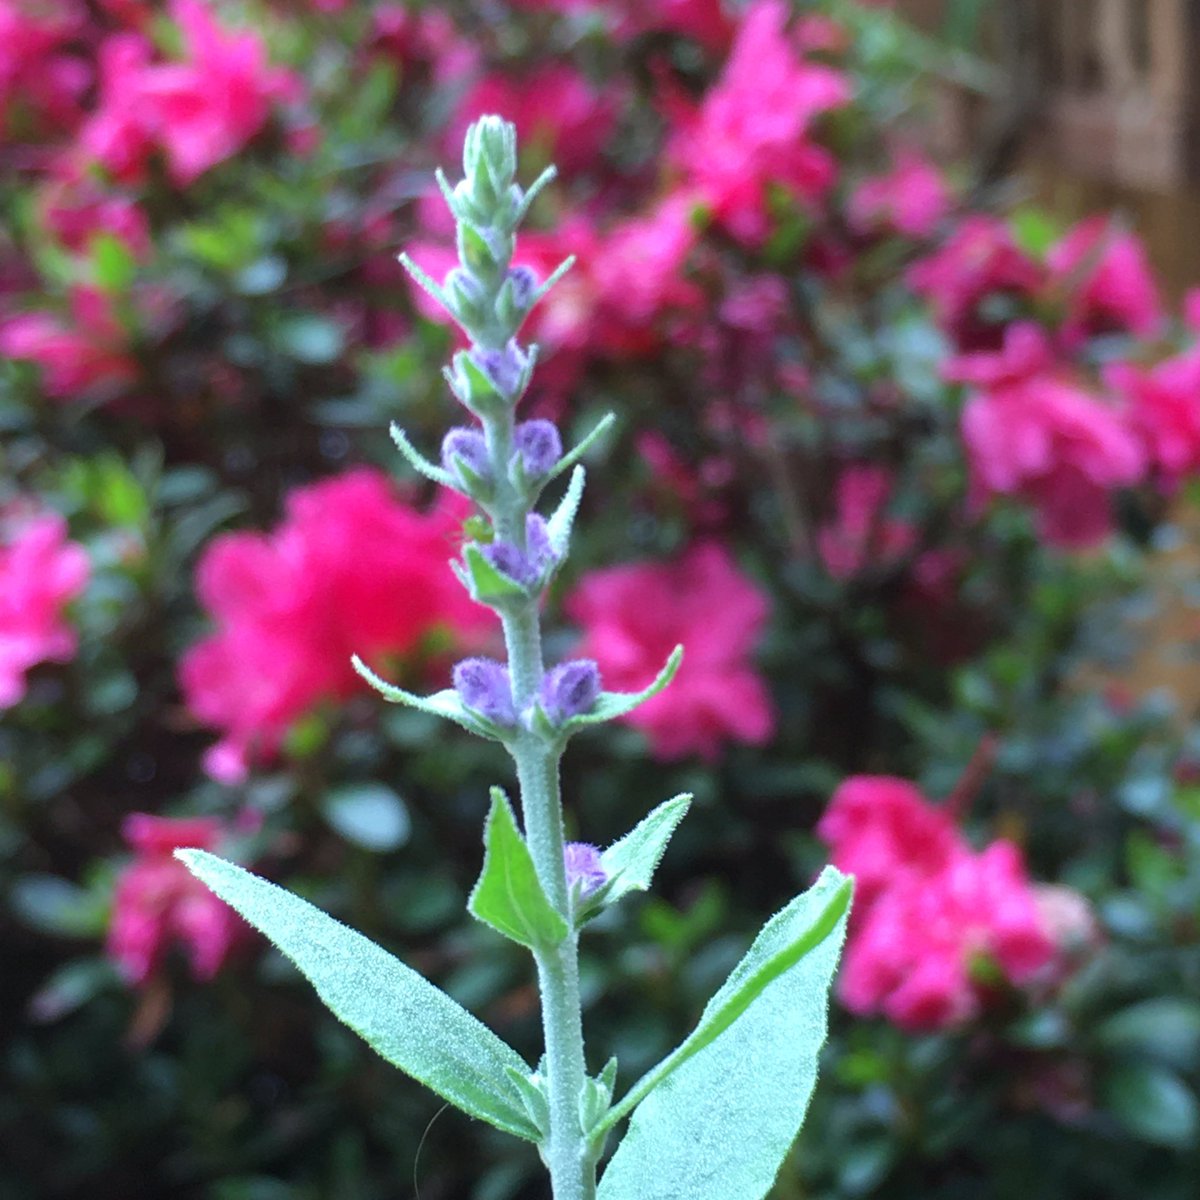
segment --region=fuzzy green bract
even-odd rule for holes
[[[537,1141],[540,1134],[529,1118],[510,1071],[528,1075],[530,1070],[519,1055],[450,997],[374,943],[293,894],[205,851],[180,849],[175,855],[205,884],[273,942],[313,984],[324,1004],[386,1059],[464,1111],[524,1140]]]
[[[648,890],[654,873],[677,826],[687,812],[692,799],[691,794],[682,794],[659,805],[630,832],[603,852],[601,861],[609,881],[604,893],[605,903],[612,903],[634,890]]]
[[[568,924],[551,905],[538,878],[530,852],[518,829],[508,799],[500,788],[492,788],[491,807],[485,827],[485,859],[482,872],[469,900],[469,908],[473,915],[513,941],[530,948],[556,945],[568,934]]]
[[[634,1111],[627,1133],[599,1183],[598,1200],[759,1200],[767,1194],[801,1126],[817,1076],[819,1051],[826,1038],[828,995],[844,937],[853,882],[829,867],[814,885],[768,922],[751,948],[707,1006],[695,1033],[662,1066],[666,1069],[676,1057],[684,1059],[663,1078],[658,1067],[647,1078],[651,1088]]]

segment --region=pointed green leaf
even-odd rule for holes
[[[603,1175],[598,1200],[759,1200],[766,1195],[801,1125],[816,1080],[818,1053],[826,1037],[828,996],[844,935],[853,881],[829,867],[814,886],[769,921],[737,967],[706,1008],[694,1033],[666,1060],[644,1077],[596,1128],[599,1135],[636,1106],[628,1132]]]
[[[566,555],[569,545],[571,530],[582,499],[585,481],[585,470],[582,465],[575,465],[567,490],[559,504],[547,523],[548,537],[557,557],[561,559]]]
[[[615,424],[616,419],[615,414],[610,412],[570,451],[555,465],[547,477],[546,482],[550,481],[574,466],[593,445]]]
[[[683,658],[684,649],[681,645],[676,647],[656,679],[640,693],[624,693],[602,692],[590,711],[574,717],[563,723],[562,729],[566,734],[583,727],[602,723],[625,715],[666,688],[674,677]]]
[[[539,1134],[526,1114],[523,1101],[507,1072],[530,1073],[520,1056],[455,1001],[377,945],[291,893],[207,852],[192,849],[175,852],[190,871],[266,936],[300,969],[332,1013],[365,1039],[383,1057],[467,1113],[520,1138],[537,1142]]]
[[[612,903],[633,890],[648,890],[653,875],[671,837],[690,806],[692,795],[684,793],[659,805],[630,832],[603,852],[601,859],[607,878],[604,903]]]
[[[468,543],[464,548],[463,556],[471,584],[470,590],[474,599],[483,602],[501,601],[526,594],[521,585],[496,569],[483,555],[479,547],[473,543]]]
[[[397,423],[391,423],[390,430],[392,439],[403,456],[418,473],[440,485],[453,488],[456,484],[451,474],[428,460],[418,452],[409,440],[404,430]]]
[[[351,660],[354,670],[389,702],[402,704],[426,713],[454,721],[471,732],[488,737],[496,736],[495,731],[484,725],[462,703],[456,691],[452,689],[445,689],[430,696],[423,697],[388,683],[376,674],[355,654]]]
[[[481,874],[467,904],[473,915],[510,939],[531,948],[549,947],[560,943],[568,932],[567,923],[546,897],[527,846],[519,831],[508,799],[500,788],[491,788],[491,808],[485,826],[485,858]]]

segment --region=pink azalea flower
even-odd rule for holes
[[[77,636],[64,617],[64,607],[84,590],[89,574],[89,561],[82,547],[68,540],[66,522],[58,515],[14,505],[0,512],[0,710],[21,701],[26,691],[25,674],[34,666],[44,661],[67,662],[76,652]]]
[[[1200,470],[1200,347],[1194,347],[1149,369],[1123,363],[1110,365],[1105,374],[1106,383],[1127,403],[1134,425],[1146,444],[1149,458],[1164,488],[1174,490],[1183,478]]]
[[[929,803],[913,783],[890,776],[858,776],[845,780],[835,792],[817,827],[817,835],[830,847],[832,864],[856,876],[853,920],[860,925],[877,899],[902,872],[914,871],[924,876],[940,871],[965,848],[948,812]]]
[[[128,983],[139,987],[150,981],[161,968],[173,944],[185,948],[194,978],[200,981],[211,980],[249,931],[242,919],[172,856],[176,848],[218,849],[227,832],[216,818],[165,818],[135,812],[126,817],[122,833],[136,856],[117,878],[106,949]]]
[[[384,475],[362,468],[292,492],[283,523],[271,534],[235,533],[214,540],[198,567],[198,593],[217,625],[217,632],[190,649],[179,672],[186,700],[196,717],[224,734],[205,762],[211,774],[228,782],[244,776],[250,763],[276,753],[293,722],[323,700],[343,700],[365,687],[349,663],[353,653],[382,668],[385,660],[410,657],[433,635],[448,635],[461,645],[471,645],[490,624],[490,614],[473,603],[445,567],[468,506],[449,496],[426,515],[399,500]]]
[[[1068,345],[1077,344],[1091,336],[1124,331],[1142,338],[1151,338],[1161,329],[1163,318],[1162,303],[1141,241],[1132,234],[1115,228],[1106,216],[1097,216],[1080,223],[1051,251],[1048,259],[1053,282],[1067,292],[1067,312],[1062,336]]]
[[[941,171],[918,152],[903,149],[897,156],[895,164],[887,174],[865,181],[851,195],[848,206],[848,218],[852,228],[861,235],[879,231],[894,232],[911,238],[925,238],[932,234],[945,218],[951,206],[951,196]]]
[[[1112,531],[1111,491],[1138,482],[1145,468],[1144,453],[1125,415],[1068,380],[1041,373],[1017,384],[979,392],[969,400],[962,416],[962,430],[971,466],[973,488],[977,495],[1017,494],[1035,507],[1040,534],[1051,544],[1067,549],[1086,549],[1104,539]]]
[[[580,653],[595,660],[610,690],[639,690],[647,685],[679,642],[685,645],[684,661],[672,685],[624,719],[648,735],[654,755],[663,760],[695,753],[714,761],[727,740],[761,744],[769,738],[775,724],[769,693],[749,658],[769,615],[765,594],[738,571],[727,550],[715,543],[700,543],[675,562],[628,564],[589,573],[566,601],[566,612],[585,629]]]
[[[155,151],[162,152],[172,182],[184,188],[211,168],[237,153],[264,127],[276,102],[295,100],[301,93],[300,81],[291,73],[269,67],[264,42],[252,32],[233,32],[219,26],[202,0],[173,0],[170,13],[183,32],[185,57],[177,62],[151,62],[152,46],[139,34],[114,35],[101,48],[100,104],[81,133],[81,147],[120,183],[137,183],[145,178],[148,158]]]
[[[987,996],[974,971],[981,960],[989,962],[1008,982],[1020,986],[1036,981],[1052,966],[1058,950],[1043,920],[1035,891],[1027,879],[1018,849],[1007,841],[997,841],[978,854],[964,843],[945,810],[930,805],[913,786],[899,779],[860,777],[846,781],[838,791],[817,830],[830,845],[835,864],[856,876],[856,909],[838,991],[847,1007],[860,1014],[881,1013],[906,1031],[948,1029],[975,1018]]]
[[[965,351],[994,349],[1004,337],[1004,326],[989,320],[979,311],[983,300],[996,295],[1026,302],[1044,285],[1045,269],[1018,248],[1006,224],[989,216],[973,215],[963,221],[936,251],[913,265],[907,274],[910,287],[929,300],[940,325],[955,339],[959,348]]]
[[[885,569],[910,552],[916,542],[916,529],[908,522],[883,516],[892,488],[891,473],[881,467],[865,464],[856,464],[843,469],[836,486],[834,515],[817,531],[817,548],[827,571],[837,580],[850,580],[869,568]]]
[[[788,6],[778,0],[758,0],[744,13],[722,75],[695,112],[678,114],[683,122],[669,148],[670,157],[710,212],[738,239],[752,245],[762,242],[771,230],[767,203],[769,186],[778,185],[809,205],[824,195],[834,181],[837,163],[831,154],[810,139],[811,125],[823,113],[846,104],[852,96],[848,79],[835,69],[806,61],[787,32]]]
[[[34,119],[40,132],[58,135],[72,131],[82,117],[81,99],[92,79],[88,63],[68,52],[70,43],[81,31],[84,17],[83,8],[66,0],[0,0],[0,139],[11,122],[11,114],[18,109],[23,120]]]
[[[70,294],[71,313],[69,321],[46,312],[36,312],[10,317],[0,325],[0,352],[14,359],[36,362],[42,368],[45,389],[50,395],[60,398],[74,398],[88,392],[121,390],[138,378],[138,366],[128,352],[128,336],[116,317],[110,297],[96,288],[76,286]]]

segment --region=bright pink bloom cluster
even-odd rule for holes
[[[73,129],[83,114],[79,103],[92,77],[87,63],[71,52],[71,44],[84,23],[84,8],[72,0],[0,0],[0,141],[13,125],[30,124],[50,130]]]
[[[77,398],[81,395],[119,391],[137,379],[138,367],[128,350],[129,337],[116,315],[111,297],[100,289],[79,285],[70,290],[70,314],[64,317],[47,312],[32,312],[14,316],[0,324],[0,353],[13,359],[35,362],[41,367],[46,393],[58,398]]]
[[[817,531],[817,548],[827,571],[836,579],[844,581],[854,578],[866,569],[887,569],[912,550],[916,541],[916,530],[909,522],[885,516],[885,509],[892,490],[891,474],[882,467],[865,464],[858,464],[845,468],[837,480],[834,515]]]
[[[912,784],[894,778],[865,776],[848,779],[835,794],[817,829],[838,867],[856,875],[856,896],[850,937],[839,985],[842,1001],[859,1014],[881,1013],[901,1028],[911,1031],[946,1029],[969,1021],[981,1011],[986,995],[975,969],[985,961],[1012,984],[1024,985],[1040,977],[1055,961],[1056,948],[1042,921],[1035,893],[1025,874],[1019,849],[1000,839],[978,854],[965,843],[946,811],[932,806]]]
[[[205,764],[212,775],[228,782],[243,777],[250,762],[276,752],[292,724],[321,700],[343,700],[364,686],[349,661],[354,653],[373,664],[414,654],[436,636],[445,638],[444,650],[473,641],[490,625],[490,613],[470,600],[446,567],[468,506],[449,495],[427,514],[400,500],[384,474],[361,468],[291,492],[284,522],[271,534],[235,533],[214,540],[197,568],[199,597],[218,625],[217,632],[188,651],[180,670],[188,707],[202,721],[223,730],[222,740],[209,752]]]
[[[121,873],[116,883],[106,949],[128,983],[142,986],[159,972],[172,945],[181,944],[188,956],[193,976],[202,982],[213,978],[249,930],[239,915],[197,879],[172,855],[176,848],[218,849],[228,833],[216,818],[164,818],[142,813],[129,814],[122,825],[125,839],[136,855]]]
[[[750,245],[760,244],[771,230],[767,193],[775,186],[810,204],[822,198],[836,179],[836,159],[810,137],[816,118],[849,102],[852,93],[848,79],[834,68],[807,60],[793,31],[788,31],[789,7],[780,0],[756,0],[742,17],[722,76],[694,110],[677,97],[672,115],[677,127],[668,152],[690,191],[733,236]]]
[[[910,270],[910,283],[931,301],[937,318],[960,352],[944,366],[945,377],[970,388],[961,423],[976,504],[993,495],[1019,496],[1035,510],[1039,532],[1051,545],[1080,550],[1100,542],[1113,527],[1112,494],[1156,475],[1160,485],[1170,486],[1200,458],[1200,403],[1188,400],[1189,360],[1185,355],[1156,374],[1122,366],[1107,373],[1110,396],[1088,377],[1082,353],[1090,339],[1115,334],[1150,339],[1164,326],[1161,302],[1141,243],[1103,218],[1085,221],[1069,232],[1040,262],[1019,248],[1005,225],[991,217],[968,217],[940,249]]]
[[[847,214],[852,229],[859,234],[890,232],[917,239],[929,237],[947,216],[951,205],[951,194],[941,171],[918,152],[905,148],[897,153],[894,165],[888,173],[868,180],[858,186],[849,199]]]
[[[624,719],[648,735],[653,753],[661,759],[672,759],[695,753],[713,761],[727,740],[761,744],[770,737],[775,723],[769,693],[749,658],[769,615],[767,596],[738,570],[727,550],[714,542],[697,544],[675,562],[628,564],[588,573],[566,601],[566,612],[584,628],[584,641],[579,652],[595,660],[608,688],[635,691],[647,685],[678,643],[687,645],[683,663],[671,686]]]
[[[34,666],[45,661],[66,661],[74,655],[77,644],[76,633],[64,618],[64,607],[84,590],[89,574],[89,561],[82,547],[68,540],[66,523],[58,514],[28,510],[16,505],[0,512],[0,710],[19,702],[26,692],[25,674]]]
[[[299,99],[303,89],[295,75],[270,67],[263,41],[251,32],[231,32],[221,27],[202,0],[173,0],[170,13],[184,34],[184,58],[175,62],[154,61],[152,45],[137,33],[112,35],[100,50],[100,103],[80,132],[84,156],[100,163],[114,180],[133,184],[144,179],[152,154],[162,153],[171,181],[184,188],[214,166],[239,152],[265,126],[275,103]]]

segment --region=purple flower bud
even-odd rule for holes
[[[472,658],[461,661],[453,668],[453,685],[463,704],[469,709],[497,725],[512,726],[516,721],[508,669],[501,663],[485,658]]]
[[[532,587],[539,583],[557,559],[550,541],[548,529],[545,521],[539,514],[529,514],[526,525],[526,546],[524,552],[511,542],[499,541],[480,547],[481,554],[491,565],[516,582],[526,587]]]
[[[510,268],[507,277],[511,284],[514,301],[520,310],[528,309],[532,303],[534,294],[539,286],[536,273],[528,266],[521,265]]]
[[[446,435],[442,443],[441,456],[443,467],[465,487],[466,481],[460,473],[455,460],[460,460],[471,472],[485,480],[490,478],[491,471],[485,436],[477,430],[461,427],[454,427]]]
[[[602,865],[600,851],[594,846],[586,843],[572,842],[564,846],[564,858],[568,891],[574,891],[578,887],[578,893],[582,898],[591,895],[607,881],[607,874]]]
[[[562,441],[556,426],[548,420],[538,419],[517,424],[514,433],[514,443],[527,478],[536,478],[547,475],[562,455]]]
[[[469,304],[477,306],[483,302],[484,294],[478,282],[471,273],[460,267],[455,267],[448,272],[443,283],[443,289],[449,296],[456,298],[460,296]]]
[[[589,712],[600,695],[601,681],[597,664],[593,660],[581,659],[565,662],[555,667],[543,677],[539,697],[542,708],[553,723],[558,724],[571,717]]]
[[[514,399],[520,387],[523,375],[528,365],[528,356],[517,344],[515,340],[510,340],[503,350],[471,350],[471,356],[474,362],[488,378],[499,393],[507,399]]]

